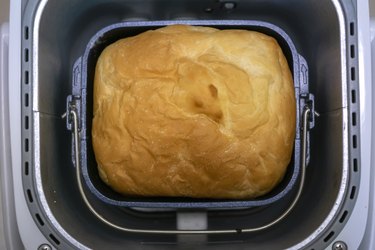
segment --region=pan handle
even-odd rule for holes
[[[281,221],[290,214],[300,198],[303,188],[305,180],[307,160],[307,135],[309,128],[310,130],[309,122],[314,114],[309,106],[304,107],[302,118],[303,119],[302,126],[302,134],[301,175],[297,193],[290,205],[280,216],[267,224],[257,227],[251,228],[220,230],[169,230],[128,228],[113,223],[109,221],[96,211],[88,199],[84,191],[81,178],[80,153],[80,144],[78,118],[78,113],[75,106],[70,106],[67,117],[68,121],[72,122],[73,129],[74,145],[76,169],[76,177],[79,190],[85,204],[92,214],[105,224],[118,230],[130,233],[164,234],[220,234],[241,233],[245,233],[261,231],[270,228]]]

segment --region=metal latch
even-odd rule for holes
[[[76,111],[79,118],[80,116],[80,101],[81,97],[78,95],[70,95],[67,97],[66,104],[66,111],[62,116],[62,118],[67,118],[66,121],[66,126],[68,130],[72,131],[72,123],[73,123],[71,115],[70,115],[72,110]],[[78,130],[80,131],[81,126],[78,120]]]
[[[315,127],[315,118],[316,116],[319,117],[319,113],[315,111],[315,102],[314,95],[310,93],[302,93],[301,95],[300,93],[301,103],[300,107],[305,108],[303,107],[307,107],[310,109],[310,113],[308,117],[308,125],[307,129],[311,129]],[[301,129],[303,124],[303,122],[302,120],[301,123]]]

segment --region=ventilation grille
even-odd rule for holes
[[[24,26],[23,33],[22,67],[23,71],[21,80],[22,82],[22,121],[23,130],[22,134],[23,142],[23,175],[24,179],[29,181],[24,181],[25,195],[34,220],[42,231],[49,236],[49,240],[57,249],[60,244],[60,240],[51,232],[50,227],[46,225],[46,220],[42,212],[40,211],[35,198],[36,198],[32,184],[32,167],[31,163],[32,155],[32,147],[30,138],[32,134],[30,130],[32,119],[32,100],[30,72],[31,68],[30,55],[30,44],[31,46],[29,26]]]

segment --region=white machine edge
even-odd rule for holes
[[[25,200],[23,189],[18,187],[22,187],[22,180],[21,129],[21,78],[21,33],[22,11],[21,0],[12,0],[10,3],[9,52],[10,57],[9,58],[9,84],[9,98],[9,107],[12,107],[12,112],[9,112],[10,124],[11,149],[11,155],[12,169],[17,171],[13,173],[13,186],[14,192],[15,210],[17,217],[17,225],[23,244],[29,249],[37,249],[41,244],[49,242],[43,235],[33,220]]]
[[[371,54],[367,52],[370,51],[369,26],[369,5],[367,0],[359,0],[357,4],[357,20],[358,42],[358,70],[359,82],[360,116],[360,125],[361,159],[361,182],[357,199],[354,209],[344,228],[331,244],[333,244],[338,241],[343,241],[347,245],[348,249],[359,249],[360,245],[365,234],[368,212],[370,180],[371,160],[371,132],[372,112],[371,93],[372,95],[371,72]],[[333,249],[331,245],[326,249]],[[374,249],[372,248],[363,248],[366,249]]]

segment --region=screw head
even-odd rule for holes
[[[332,249],[335,250],[347,250],[348,248],[345,242],[341,241],[339,241],[335,242],[332,246]]]
[[[233,10],[236,6],[237,5],[233,2],[225,2],[223,6],[226,10]]]
[[[207,13],[209,13],[213,12],[214,9],[210,7],[208,7],[203,10]]]
[[[47,244],[43,244],[39,246],[38,249],[39,250],[52,250],[51,246]]]

